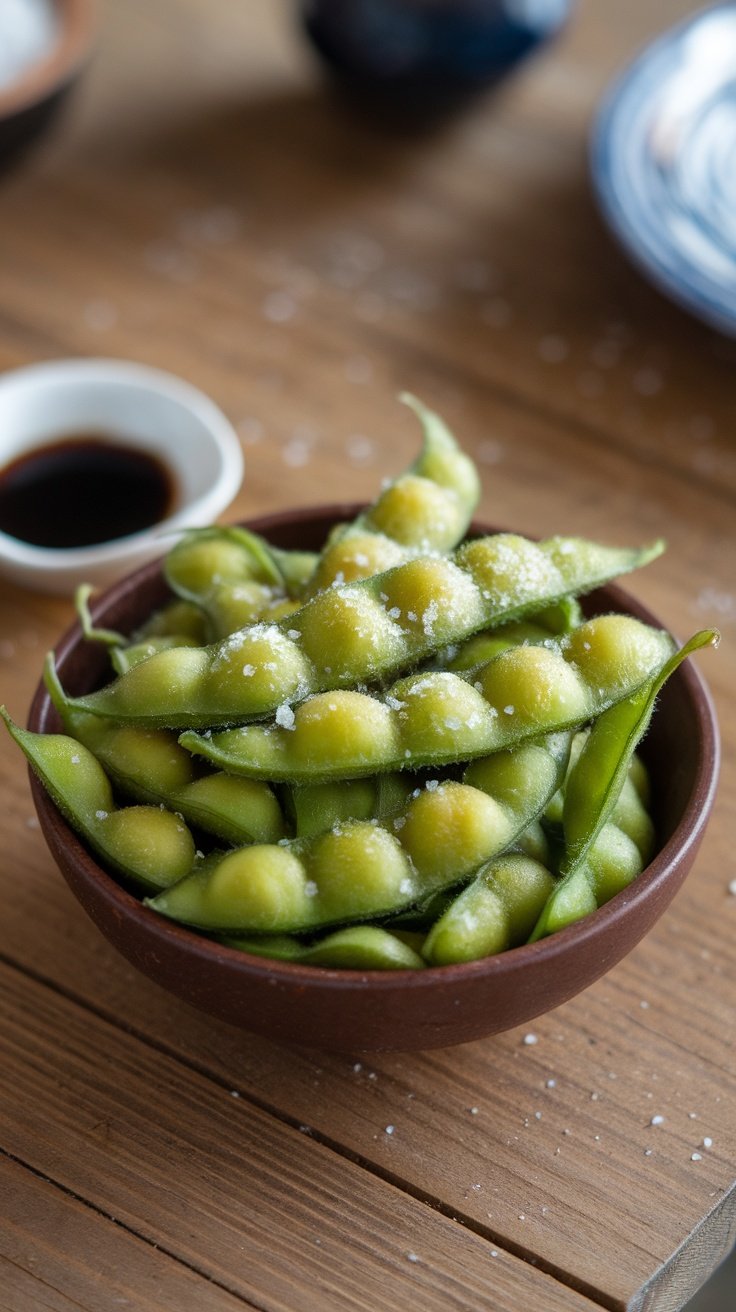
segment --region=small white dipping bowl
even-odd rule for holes
[[[0,531],[0,573],[19,585],[47,593],[69,594],[80,581],[103,585],[168,549],[179,532],[213,522],[233,500],[243,480],[244,464],[241,445],[231,423],[205,394],[171,374],[131,362],[101,359],[71,359],[29,366],[0,375],[0,471],[32,450],[87,433],[153,455],[170,470],[176,488],[172,513],[145,531],[91,546],[57,549],[33,545]]]

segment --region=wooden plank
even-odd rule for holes
[[[397,1174],[409,1184],[492,1223],[506,1244],[524,1243],[545,1261],[558,1261],[561,1243],[576,1279],[603,1279],[619,1298],[629,1297],[668,1258],[731,1185],[732,993],[729,972],[731,902],[724,873],[730,860],[730,839],[725,819],[733,792],[733,771],[727,769],[720,807],[689,885],[657,931],[612,977],[561,1012],[571,1016],[557,1053],[571,1073],[559,1121],[547,1123],[545,1108],[534,1105],[538,1082],[509,1064],[509,1085],[500,1105],[484,1104],[507,1153],[484,1160],[485,1182],[504,1199],[499,1216],[484,1218],[480,1199],[467,1191],[475,1176],[472,1138],[462,1154],[456,1143],[458,1108],[453,1092],[471,1059],[448,1053],[438,1074],[437,1059],[410,1063],[413,1091],[435,1109],[428,1120],[414,1118],[406,1150],[391,1144],[389,1161],[368,1101],[357,1102],[343,1072],[320,1081],[314,1108],[304,1093],[313,1086],[309,1065],[295,1077],[285,1055],[257,1044],[244,1088],[260,1091],[264,1066],[279,1092],[274,1102],[294,1118],[317,1124],[321,1133]],[[69,909],[42,856],[27,847],[25,782],[8,744],[2,750],[9,797],[17,819],[17,862],[9,913],[14,957],[46,975],[53,960],[52,978],[116,1016],[137,1007],[140,1029],[150,1035],[177,1032],[182,1009],[168,1003],[154,1021],[150,986],[135,981]],[[598,532],[602,513],[624,541],[641,530],[637,478],[623,454],[612,449],[594,470],[587,470],[574,440],[557,426],[505,412],[520,437],[518,451],[494,471],[495,495],[511,508],[512,520],[536,513],[537,531],[553,531],[559,501],[581,531]],[[698,553],[703,553],[702,522],[727,534],[727,516],[719,501],[700,492],[687,499],[678,479],[663,471],[661,510],[646,519],[646,537],[665,527],[668,505],[681,507],[670,555],[631,584],[681,632],[714,618],[698,606]],[[607,1078],[588,1039],[613,1030],[617,1038],[615,1073],[630,1075],[612,1137],[610,1100],[600,1107],[586,1107],[587,1098]],[[632,1172],[634,1234],[619,1215],[611,1221],[617,1244],[600,1249],[610,1231],[608,1212],[600,1207],[601,1142],[617,1163],[621,1189]],[[643,1133],[651,1116],[645,1096],[663,1087],[682,1090],[677,1122],[650,1144]],[[724,728],[732,721],[732,656],[727,647],[704,665],[718,692]],[[481,1105],[484,1087],[498,1093],[499,1041],[481,1046],[483,1057],[468,1089],[468,1105]],[[691,1137],[686,1111],[701,1109],[711,1118],[704,1133],[726,1148],[722,1159],[707,1154],[706,1174],[688,1159],[700,1140]],[[210,1066],[219,1047],[238,1050],[242,1040],[213,1042],[208,1024],[192,1020],[184,1047]],[[564,448],[576,480],[555,490],[554,506],[544,499]],[[709,550],[711,587],[728,591],[728,560]],[[26,700],[35,674],[27,662],[11,671],[18,701]],[[536,1142],[519,1133],[523,1116],[543,1111],[545,1122]],[[554,1226],[541,1226],[541,1208],[563,1197],[564,1217]],[[560,1133],[585,1112],[586,1132],[571,1150]],[[385,1123],[395,1123],[403,1105],[401,1091],[391,1083]],[[326,467],[324,457],[291,476],[309,484]],[[455,1154],[434,1164],[433,1143],[449,1139]],[[277,479],[276,455],[263,451],[267,481]],[[615,501],[601,505],[601,480],[617,489]],[[654,1045],[651,1064],[642,1064],[641,1041]],[[558,1147],[558,1160],[538,1171],[537,1155],[553,1158]],[[637,1003],[648,999],[651,1008],[642,1019]],[[688,1068],[683,1062],[683,1044],[692,1053]],[[642,971],[648,987],[636,997]],[[394,1069],[382,1059],[379,1071]]]
[[[115,1259],[125,1265],[129,1231],[232,1294],[270,1312],[395,1309],[418,1304],[432,1312],[493,1306],[501,1312],[514,1312],[519,1297],[555,1312],[591,1312],[595,1304],[493,1246],[489,1239],[464,1228],[343,1159],[298,1129],[286,1126],[218,1085],[19,974],[1,966],[3,1059],[0,1076],[3,1091],[2,1136],[8,1152],[124,1228]],[[65,1208],[66,1225],[74,1226],[73,1209]],[[58,1035],[55,1050],[49,1050],[48,1034]],[[54,1262],[61,1260],[56,1244],[50,1239]]]
[[[101,51],[62,130],[4,182],[0,204],[0,366],[72,352],[132,355],[181,373],[213,394],[243,427],[248,477],[232,515],[337,497],[373,495],[378,478],[407,462],[415,448],[414,424],[395,407],[394,392],[408,385],[442,408],[485,471],[485,515],[529,532],[576,531],[623,541],[666,534],[671,552],[630,585],[678,634],[715,621],[731,638],[736,615],[730,559],[736,468],[732,449],[734,348],[672,308],[635,275],[603,230],[588,194],[584,149],[589,116],[608,77],[643,39],[690,7],[625,0],[611,12],[583,6],[560,43],[462,118],[425,140],[387,140],[317,93],[317,67],[295,38],[288,4],[134,0],[107,8]],[[166,1050],[188,1091],[194,1071],[291,1125],[306,1124],[338,1153],[366,1164],[359,1177],[372,1200],[380,1176],[460,1217],[488,1238],[598,1290],[609,1305],[673,1306],[705,1274],[727,1242],[733,1209],[734,1140],[731,837],[727,818],[735,805],[733,643],[701,662],[714,688],[728,751],[718,809],[689,884],[648,942],[587,994],[531,1027],[539,1042],[527,1046],[519,1032],[448,1053],[370,1060],[291,1052],[210,1023],[135,976],[95,934],[72,903],[32,828],[25,778],[8,743],[0,742],[5,950],[14,962],[139,1037],[117,1038],[139,1074],[159,1068],[150,1044]],[[69,603],[36,598],[0,582],[1,694],[22,718],[44,651],[71,616]],[[482,1290],[488,1247],[429,1213],[441,1228],[447,1272],[466,1262]],[[59,1001],[37,1024],[35,1058],[64,1076],[66,1051],[56,1050],[70,1004]],[[529,1266],[515,1264],[508,1306],[551,1306],[547,1282],[531,1290]],[[271,1125],[269,1141],[290,1166],[293,1135]],[[49,1148],[35,1119],[28,1133],[35,1164]],[[99,1146],[78,1141],[98,1189]],[[321,1169],[325,1150],[310,1144],[306,1169]],[[173,1184],[189,1179],[180,1152]]]
[[[0,1309],[4,1312],[79,1312],[120,1312],[120,1308],[133,1307],[138,1312],[176,1312],[195,1307],[202,1312],[244,1312],[251,1305],[197,1274],[52,1183],[4,1157],[0,1161],[0,1190],[3,1200],[3,1225],[0,1231]]]

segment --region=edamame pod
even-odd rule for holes
[[[53,653],[48,653],[44,669],[44,682],[66,732],[94,754],[116,786],[139,801],[161,805],[183,816],[186,821],[229,843],[277,842],[287,831],[281,809],[271,788],[265,783],[216,772],[201,772],[171,731],[131,725],[118,725],[74,708],[61,687],[56,670]]]
[[[398,681],[382,698],[350,690],[335,690],[304,700],[280,722],[200,734],[185,731],[179,739],[184,747],[231,772],[277,781],[327,780],[464,761],[514,746],[541,733],[577,727],[621,699],[628,696],[665,665],[675,646],[670,636],[626,615],[617,614],[592,618],[562,640],[549,638],[543,646],[522,645],[507,649],[484,666],[469,672],[428,671]]]
[[[561,602],[523,620],[516,621],[475,635],[458,646],[452,647],[442,654],[441,667],[456,672],[468,671],[484,663],[511,647],[524,644],[538,645],[547,642],[550,636],[561,636],[580,626],[584,619],[580,605],[576,598],[564,598]]]
[[[171,589],[180,597],[199,606],[206,617],[209,639],[217,640],[257,620],[274,602],[285,598],[286,588],[284,577],[268,544],[245,528],[234,526],[213,526],[189,530],[170,550],[164,562],[164,574]]]
[[[637,801],[640,814],[648,817],[648,808],[650,800],[650,787],[647,768],[641,758],[635,752],[630,759],[627,779],[616,809],[624,808],[629,819],[620,826],[628,831],[632,827],[637,827],[642,831],[644,826],[635,812],[634,796]],[[543,822],[548,832],[556,839],[562,840],[562,821],[566,781],[551,800],[543,815]],[[568,769],[568,778],[579,757],[590,732],[587,728],[575,734],[573,738]]]
[[[548,869],[538,861],[522,853],[507,853],[488,863],[453,901],[449,907],[430,929],[422,949],[425,960],[433,966],[475,960],[504,951],[525,941],[535,924],[555,884],[554,878]]]
[[[337,930],[311,943],[306,943],[293,936],[266,936],[259,938],[232,938],[224,940],[228,945],[248,953],[280,960],[333,969],[374,970],[423,969],[426,963],[405,938],[378,926],[360,925]]]
[[[474,960],[501,952],[525,942],[557,885],[551,870],[549,852],[542,843],[535,843],[535,826],[530,827],[515,846],[524,850],[506,854],[488,864],[449,905],[431,927],[421,951],[431,966]],[[564,914],[568,914],[572,901],[582,899],[581,906],[600,905],[634,880],[645,866],[653,845],[653,825],[633,784],[628,776],[609,823],[602,828],[587,858],[586,868],[580,877],[582,887],[568,889]]]
[[[94,589],[88,584],[80,584],[75,593],[75,608],[85,639],[107,646],[114,672],[120,675],[158,651],[174,647],[200,645],[206,638],[204,616],[189,602],[177,601],[157,612],[139,632],[129,637],[116,631],[96,626],[92,617],[89,604]]]
[[[0,706],[0,712],[12,737],[21,748],[37,776],[69,823],[109,868],[134,881],[149,892],[163,889],[181,880],[192,867],[195,856],[194,841],[181,817],[160,807],[148,806],[117,807],[114,802],[110,783],[102,767],[91,752],[73,738],[59,734],[37,734],[22,729],[12,721],[5,708]]]
[[[367,820],[375,818],[380,820],[398,810],[405,804],[414,785],[407,775],[389,774],[364,779],[299,786],[291,789],[289,804],[294,818],[295,838],[311,837],[347,820]]]
[[[632,756],[651,719],[657,695],[668,678],[691,653],[707,645],[717,646],[720,636],[716,630],[704,630],[695,635],[634,695],[606,711],[592,726],[582,751],[566,782],[563,809],[564,850],[560,868],[561,878],[548,899],[531,936],[531,942],[563,928],[601,905],[625,885],[619,876],[624,864],[621,853],[627,842],[631,848],[631,879],[644,867],[636,842],[616,826],[608,823],[623,789]],[[607,848],[614,840],[611,831],[615,831],[618,854],[615,860],[608,859]]]
[[[416,412],[423,428],[423,448],[419,457],[408,471],[384,487],[377,499],[349,525],[344,526],[333,535],[322,553],[305,593],[309,597],[339,580],[347,583],[381,573],[414,555],[435,551],[443,553],[453,550],[465,535],[480,495],[480,482],[473,462],[460,448],[442,419],[406,392],[399,398]]]
[[[380,576],[322,591],[292,615],[276,624],[254,624],[209,647],[176,649],[157,653],[102,689],[74,700],[79,708],[107,717],[169,727],[201,727],[238,723],[281,711],[283,723],[292,715],[290,704],[316,692],[386,677],[489,625],[516,618],[570,594],[590,590],[612,577],[649,562],[663,550],[661,542],[640,550],[614,549],[577,539],[556,537],[538,544],[515,535],[501,534],[465,543],[452,559],[417,557]]]
[[[175,887],[147,902],[153,909],[173,919],[204,929],[242,933],[299,933],[346,921],[359,922],[394,914],[440,890],[468,880],[483,863],[510,847],[542,810],[566,773],[570,736],[562,733],[474,764],[471,783],[429,781],[402,811],[384,824],[350,821],[312,839],[288,841],[276,846],[254,846],[226,854],[213,853]]]

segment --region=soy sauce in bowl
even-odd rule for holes
[[[46,548],[77,548],[113,541],[148,529],[170,515],[177,494],[173,474],[161,460],[144,450],[107,439],[101,434],[81,433],[28,451],[0,469],[0,531],[25,543]]]

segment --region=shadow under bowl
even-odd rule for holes
[[[712,702],[698,670],[688,661],[668,680],[641,751],[652,777],[654,818],[658,835],[657,855],[633,884],[584,920],[552,936],[476,962],[397,972],[338,970],[274,961],[241,953],[156,915],[105,872],[65,821],[33,775],[33,796],[44,837],[70,888],[101,932],[136,969],[189,1003],[233,1025],[281,1041],[338,1050],[418,1050],[455,1045],[507,1030],[552,1010],[587,987],[617,963],[648,933],[680,888],[694,861],[713,802],[719,765],[719,739]],[[97,624],[129,632],[169,596],[158,562],[152,562],[108,589],[94,609]],[[352,505],[313,508],[250,520],[247,526],[283,548],[318,549],[334,523],[351,519],[360,507]],[[106,682],[110,675],[102,646],[84,641],[76,624],[61,639],[56,649],[60,679],[70,694],[79,695]],[[606,586],[584,599],[586,613],[623,612],[661,628],[656,618],[618,586]],[[58,718],[41,684],[30,709],[29,728],[40,733],[58,731]],[[475,532],[498,531],[474,524]]]

